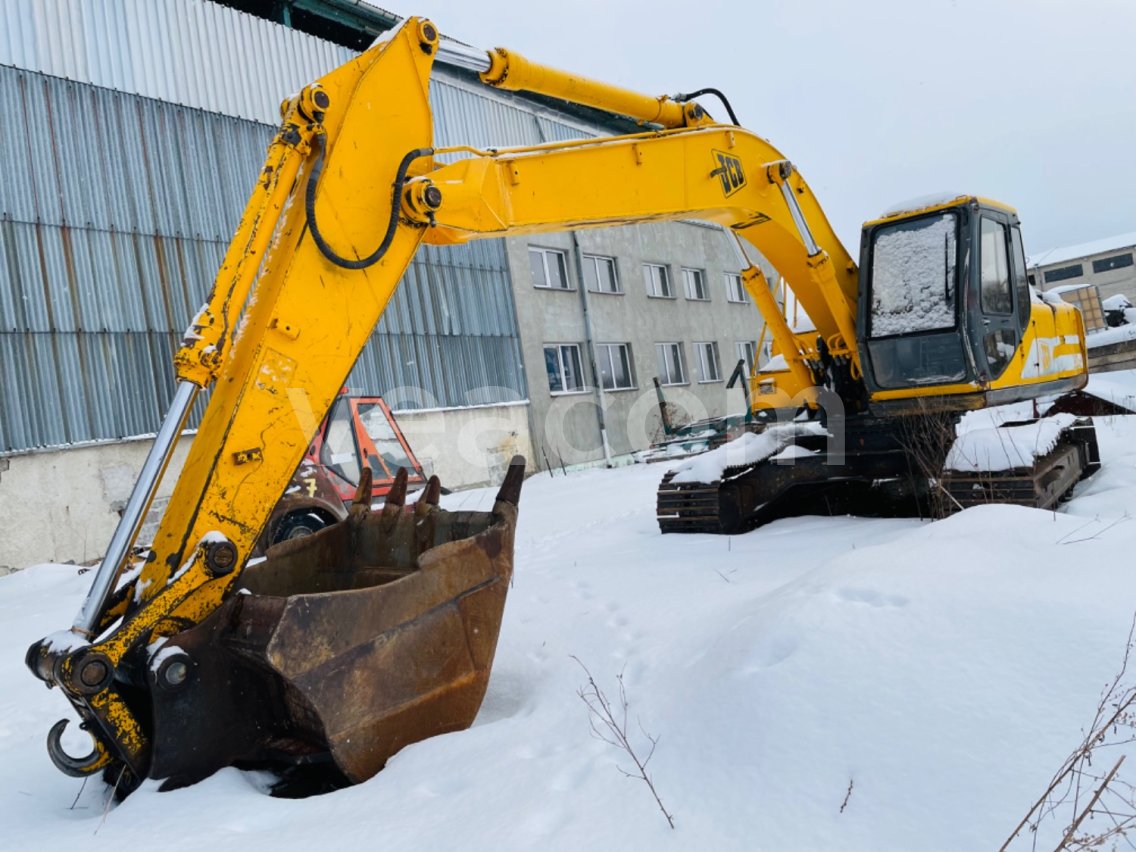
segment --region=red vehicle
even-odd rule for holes
[[[260,550],[285,540],[311,534],[348,516],[346,506],[354,497],[363,465],[369,465],[373,474],[372,501],[381,501],[389,492],[398,468],[405,467],[408,474],[408,492],[425,486],[426,477],[388,406],[380,396],[351,396],[343,394],[333,404],[268,521],[259,543]]]

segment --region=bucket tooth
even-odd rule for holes
[[[496,502],[500,503],[504,502],[516,507],[519,503],[519,499],[525,471],[525,458],[520,455],[515,455],[511,460],[508,470],[497,495]]]
[[[383,517],[389,520],[398,517],[405,503],[406,496],[408,475],[406,469],[400,467],[395,476],[393,484],[385,498],[382,513]]]
[[[418,501],[417,506],[434,507],[438,506],[441,493],[441,485],[438,477],[435,475],[430,477],[424,490]]]
[[[368,466],[362,469],[358,486],[349,511],[350,517],[357,517],[364,516],[370,513],[371,509],[373,474],[372,469]]]

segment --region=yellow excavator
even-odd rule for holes
[[[931,417],[1078,388],[1086,383],[1084,331],[1076,309],[1030,301],[1016,215],[1004,205],[969,195],[920,202],[864,226],[860,267],[847,255],[798,170],[767,142],[736,124],[716,122],[692,96],[649,97],[544,67],[503,48],[483,53],[443,41],[432,22],[411,17],[363,53],[283,102],[281,125],[213,286],[175,358],[178,390],[75,624],[32,645],[26,657],[32,673],[65,694],[94,743],[91,753],[75,758],[61,746],[66,719],[48,733],[48,753],[59,770],[80,778],[101,772],[122,796],[146,778],[164,779],[166,788],[192,783],[227,765],[276,768],[283,792],[303,793],[365,780],[406,743],[471,725],[486,690],[508,586],[524,460],[515,458],[491,512],[447,512],[438,505],[439,483],[432,479],[413,507],[405,504],[405,472],[380,510],[372,511],[367,470],[346,521],[272,548],[263,561],[250,560],[258,534],[420,244],[684,218],[720,223],[736,247],[744,283],[771,330],[781,364],[751,378],[751,400],[765,437],[808,454],[793,466],[748,456],[709,482],[664,482],[659,517],[675,529],[739,530],[760,521],[760,508],[788,489],[852,483],[863,490],[916,480],[901,437]],[[478,73],[487,86],[540,93],[637,120],[641,133],[511,149],[435,148],[427,84],[438,56]],[[147,558],[132,559],[134,539],[194,398],[206,387],[213,393]],[[785,276],[816,330],[795,334],[745,245],[756,248]],[[1061,437],[1073,479],[1096,464],[1090,426]],[[945,456],[951,438],[930,440],[932,457]]]

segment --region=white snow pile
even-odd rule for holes
[[[1120,672],[1136,600],[1136,524],[1126,520],[1136,502],[1136,418],[1097,419],[1104,466],[1059,514],[997,504],[969,509],[944,521],[811,517],[781,520],[742,536],[659,535],[654,514],[660,468],[646,465],[532,478],[525,483],[516,542],[516,572],[485,702],[472,728],[407,746],[372,780],[352,788],[295,802],[268,797],[263,774],[227,769],[190,788],[162,794],[151,781],[117,807],[100,781],[66,778],[48,761],[43,740],[52,722],[75,714],[58,690],[47,690],[23,668],[27,645],[71,621],[91,580],[73,566],[40,565],[0,579],[0,831],[5,849],[55,852],[138,849],[309,852],[313,849],[612,850],[903,850],[907,852],[998,849],[1085,735],[1106,685]],[[659,739],[647,771],[675,825],[671,830],[645,784],[620,773],[634,768],[628,756],[592,736],[587,709],[577,695],[588,679],[572,657],[579,658],[611,700],[626,685],[629,736],[642,757],[650,747],[643,731]],[[1055,848],[1075,814],[1071,800],[1009,847],[1010,852]],[[1102,775],[1124,754],[1119,781],[1136,782],[1136,749],[1119,744],[1102,751],[1092,767]],[[443,497],[447,508],[489,508],[492,489]],[[85,736],[71,725],[63,743],[73,755],[87,751]],[[1109,821],[1098,816],[1081,827],[1100,831]]]
[[[1106,311],[1117,311],[1130,309],[1134,307],[1131,301],[1124,294],[1116,294],[1101,300],[1102,309]]]
[[[1136,340],[1136,324],[1129,324],[1097,330],[1087,334],[1085,340],[1087,349],[1093,349],[1115,344]]]
[[[1094,373],[1090,374],[1088,385],[1084,389],[1086,393],[1105,400],[1136,413],[1136,370],[1124,370],[1102,373]]]
[[[757,434],[747,432],[712,451],[697,456],[674,468],[676,474],[672,481],[679,483],[701,482],[708,483],[719,481],[727,468],[755,463],[769,458],[793,443],[796,437],[809,435],[826,437],[829,433],[818,423],[814,422],[776,424]]]
[[[1077,418],[1070,414],[1059,414],[1025,425],[974,429],[964,432],[957,438],[948,455],[945,465],[946,469],[963,472],[1005,471],[1032,466],[1035,460],[1048,454],[1056,445],[1062,431],[1072,425]]]

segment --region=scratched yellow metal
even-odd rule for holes
[[[386,256],[370,269],[354,271],[334,267],[305,234],[303,186],[310,164],[302,155],[307,143],[294,145],[278,138],[268,154],[273,173],[260,182],[225,261],[207,311],[224,331],[211,345],[226,344],[244,302],[240,289],[260,269],[239,331],[223,353],[210,402],[154,542],[155,559],[145,565],[141,580],[146,600],[154,597],[206,533],[219,532],[236,545],[243,562],[311,436],[289,397],[304,393],[314,413],[328,409],[421,240],[422,228],[400,227]],[[338,254],[365,256],[379,243],[389,213],[395,168],[407,150],[431,145],[432,125],[426,85],[433,56],[424,50],[414,23],[397,30],[389,39],[317,81],[330,100],[322,123],[327,151],[315,206],[318,220]],[[212,584],[178,610],[197,621],[219,602],[225,584]],[[288,119],[303,126],[297,132],[310,138],[299,100],[287,105]],[[239,464],[234,454],[259,449],[260,460]],[[300,185],[294,189],[289,175],[298,174]]]

